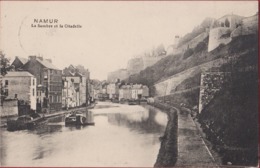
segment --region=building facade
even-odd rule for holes
[[[16,99],[21,103],[25,105],[29,105],[31,110],[36,110],[36,94],[37,90],[36,89],[37,80],[36,79],[33,75],[28,72],[24,71],[13,71],[15,72],[10,71],[3,77],[2,81],[2,85],[4,89],[5,100],[6,99]]]
[[[131,85],[133,84],[129,85],[124,85],[120,87],[119,92],[119,100],[123,99],[128,100],[133,99],[138,100],[136,99],[148,98],[149,96],[149,89],[146,85],[138,84]]]
[[[55,67],[50,59],[43,59],[43,57],[31,56],[29,56],[29,60],[28,61],[25,65],[21,67],[24,70],[29,72],[34,75],[37,79],[37,111],[46,112],[54,111],[58,111],[62,109],[62,71]]]
[[[77,96],[76,91],[74,87],[74,82],[72,80],[68,79],[65,77],[63,77],[63,81],[62,96],[62,108],[66,108],[65,109],[76,107],[77,103]]]
[[[82,106],[86,105],[87,88],[86,83],[87,85],[86,79],[85,77],[78,73],[73,76],[63,76],[63,79],[67,80],[65,81],[69,81],[71,82],[67,82],[72,85],[73,83],[73,87],[70,88],[73,89],[75,93],[74,98],[76,102],[76,107]]]
[[[128,100],[132,98],[132,93],[131,86],[129,85],[124,85],[120,87],[119,92],[119,100],[126,99],[124,100]]]
[[[80,106],[87,105],[89,104],[90,96],[91,98],[92,87],[90,83],[90,74],[89,70],[84,68],[84,66],[80,65],[75,66],[71,65],[63,69],[63,75],[64,77],[72,79],[74,83],[74,87],[76,91],[77,99],[77,105],[75,106]]]
[[[117,83],[111,83],[107,85],[107,94],[109,95],[109,99],[118,99],[119,97],[119,84]]]

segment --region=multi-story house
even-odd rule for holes
[[[24,64],[21,68],[22,69],[29,72],[34,75],[37,79],[37,90],[36,94],[37,98],[37,111],[48,112],[61,110],[62,106],[62,71],[55,67],[50,59],[43,59],[43,57],[31,56],[29,56],[29,58],[28,62]]]
[[[142,93],[142,85],[140,84],[136,84],[132,85],[132,89],[131,87],[132,91],[132,99],[138,99],[139,98],[140,100]]]
[[[36,109],[36,85],[37,81],[35,77],[31,74],[29,72],[23,71],[9,71],[2,79],[2,85],[4,90],[3,92],[5,96],[5,99],[17,99],[19,103],[20,104],[24,105],[28,105],[30,109],[35,111]]]
[[[124,85],[120,87],[119,92],[119,100],[121,99],[125,99],[127,100],[132,99],[136,99],[147,98],[149,95],[149,89],[146,85],[138,84],[131,85],[133,84],[129,85]]]
[[[75,96],[76,101],[76,105],[77,107],[81,106],[86,105],[86,99],[87,93],[86,95],[87,90],[86,83],[87,85],[86,78],[84,76],[79,73],[75,73],[74,75],[70,75],[70,76],[65,75],[64,78],[65,78],[69,81],[72,81],[74,86],[73,86],[75,90],[76,98]]]
[[[149,90],[148,86],[144,85],[142,85],[142,97],[147,98],[149,97]]]
[[[82,66],[81,65],[75,66],[71,65],[67,67],[63,70],[64,77],[65,75],[66,77],[74,80],[74,87],[76,91],[76,95],[77,105],[75,106],[80,106],[88,104],[89,100],[90,96],[91,97],[90,93],[92,92],[92,86],[90,83],[90,72]]]
[[[74,87],[74,83],[73,80],[69,79],[65,78],[67,77],[62,77],[63,82],[62,95],[62,108],[66,108],[65,109],[76,107],[77,103],[77,95],[76,91]]]
[[[134,84],[132,87],[132,99],[140,99],[144,97],[147,98],[149,95],[149,88],[145,85],[138,84]]]
[[[93,95],[94,99],[99,99],[99,98],[102,94],[102,84],[100,83],[94,86],[93,87]]]
[[[111,83],[107,85],[107,94],[109,95],[109,99],[118,99],[119,97],[119,84],[117,83]]]
[[[120,87],[119,92],[119,100],[123,99],[127,100],[132,99],[132,87],[129,85],[124,85]]]

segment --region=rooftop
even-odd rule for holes
[[[24,64],[28,62],[28,59],[22,57],[16,56],[17,60],[18,59]]]
[[[42,60],[38,58],[36,58],[37,61],[47,68],[56,70],[60,70],[58,68],[53,65],[53,64],[48,61],[44,59]]]
[[[26,71],[10,71],[4,76],[7,77],[34,77],[32,74]]]

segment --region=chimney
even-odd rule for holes
[[[46,61],[49,61],[47,62],[52,63],[52,60],[50,59],[46,59]]]
[[[36,60],[36,56],[29,56],[29,60]]]

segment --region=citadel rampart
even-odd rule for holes
[[[218,67],[222,65],[226,62],[226,60],[222,58],[221,58],[193,67],[169,77],[169,78],[162,80],[154,84],[156,91],[156,96],[163,96],[172,94],[175,90],[178,85],[183,81],[188,78],[194,75],[200,71],[206,71],[212,67]]]
[[[198,44],[199,43],[205,39],[209,34],[209,32],[207,29],[206,31],[197,36],[187,43],[177,48],[176,53],[173,54],[181,53],[187,50],[187,48],[195,48]]]
[[[218,72],[205,72],[201,73],[201,75],[200,91],[199,100],[199,114],[205,106],[213,99],[215,94],[222,88],[224,82],[227,78],[229,74],[230,73]]]
[[[221,44],[227,44],[231,41],[233,37],[241,36],[242,35],[257,34],[258,30],[258,14],[255,15],[250,17],[243,18],[239,16],[235,15],[227,15],[217,20],[215,27],[213,27],[210,31],[209,35],[208,52],[212,51],[216,48]]]
[[[208,52],[209,52],[213,50],[219,46],[221,44],[228,44],[232,40],[230,36],[231,32],[231,29],[226,27],[217,27],[219,28],[215,28],[210,31],[209,35]]]
[[[258,14],[255,15],[250,17],[247,17],[242,20],[242,21],[241,25],[232,32],[231,35],[232,38],[235,37],[242,35],[257,34],[258,30]]]

